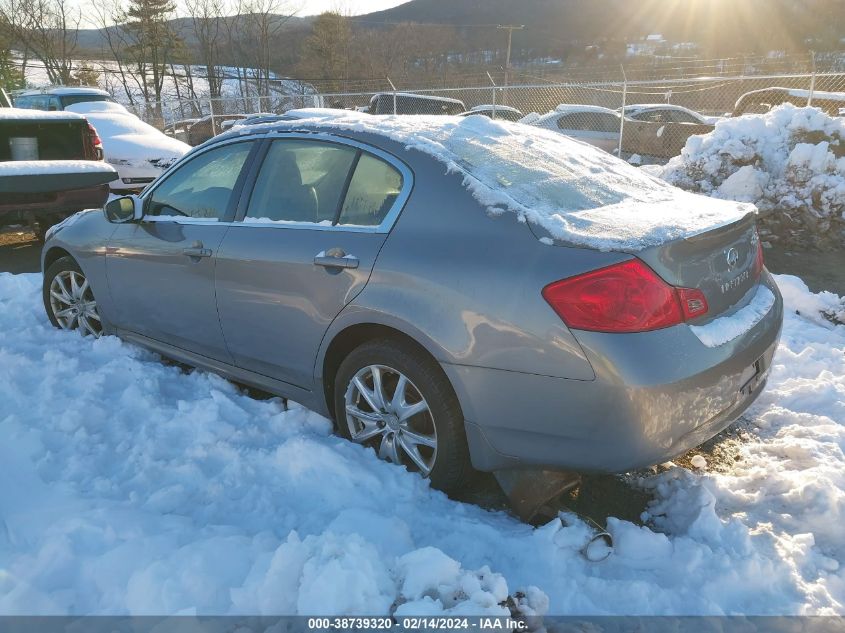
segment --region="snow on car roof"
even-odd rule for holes
[[[45,111],[29,109],[13,108],[0,108],[0,120],[38,120],[43,119],[66,120],[76,120],[85,118],[82,115],[71,112],[63,111]]]
[[[490,213],[515,212],[520,218],[542,227],[554,238],[574,244],[607,250],[637,251],[672,240],[698,234],[738,220],[756,209],[753,205],[723,201],[684,192],[604,152],[550,130],[480,117],[404,115],[370,115],[352,112],[344,112],[333,117],[310,121],[312,125],[327,130],[354,131],[382,136],[430,155],[445,165],[448,171],[463,174],[465,186]],[[281,128],[302,127],[307,121],[274,124]]]
[[[99,88],[89,87],[54,87],[52,88],[33,89],[22,92],[17,96],[25,96],[41,94],[62,95],[93,95],[111,96],[108,92]]]

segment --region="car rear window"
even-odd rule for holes
[[[92,94],[90,95],[67,95],[61,96],[61,101],[64,108],[79,103],[102,101],[111,102],[115,102],[111,96]]]

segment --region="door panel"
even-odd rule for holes
[[[308,389],[312,388],[315,357],[325,332],[334,318],[363,288],[367,281],[386,234],[330,230],[265,227],[234,224],[226,235],[217,258],[216,280],[218,309],[225,338],[237,366]],[[328,268],[315,264],[315,256],[337,249],[358,260],[357,268]]]
[[[228,228],[226,224],[180,224],[175,222],[150,221],[137,224],[119,225],[110,241],[107,251],[106,266],[115,313],[109,316],[118,327],[224,362],[232,362],[224,342],[217,313],[214,289],[214,257]]]
[[[119,225],[109,242],[106,252],[106,270],[115,314],[109,316],[116,326],[219,361],[231,363],[217,315],[214,279],[215,257],[234,213],[240,190],[256,147],[254,141],[238,141],[221,144],[195,154],[168,174],[143,196],[146,217],[141,222]]]

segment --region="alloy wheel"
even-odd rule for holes
[[[349,382],[345,395],[346,422],[351,439],[357,443],[369,445],[375,447],[380,457],[396,464],[401,464],[428,477],[434,466],[437,454],[437,435],[430,407],[419,390],[408,377],[396,370],[383,365],[369,365],[360,369]]]
[[[97,310],[97,304],[87,279],[82,273],[72,270],[58,272],[51,282],[49,292],[51,309],[56,320],[62,329],[70,330],[78,329],[85,335],[100,336],[102,332],[101,320]]]

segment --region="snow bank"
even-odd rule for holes
[[[845,244],[845,133],[845,119],[830,117],[817,108],[800,108],[787,103],[763,115],[749,115],[721,120],[710,134],[689,137],[681,155],[670,160],[659,175],[671,183],[687,190],[729,200],[755,203],[763,215],[763,227],[777,239],[802,238],[814,243],[831,240]]]
[[[812,296],[793,278],[778,278],[788,306],[781,346],[772,367],[769,387],[741,425],[740,460],[695,474],[678,468],[639,481],[653,496],[644,527],[614,518],[607,520],[616,548],[605,562],[589,564],[580,553],[596,531],[571,513],[535,530],[504,514],[453,502],[402,468],[378,460],[373,452],[333,436],[328,421],[295,405],[286,411],[279,400],[254,400],[221,378],[196,371],[187,373],[111,336],[95,340],[49,327],[41,303],[39,275],[0,275],[0,580],[0,614],[58,614],[503,613],[505,596],[527,614],[845,614],[845,345],[845,330],[817,314],[839,303],[830,296]]]
[[[490,213],[514,212],[522,219],[539,225],[553,237],[569,243],[608,250],[636,251],[671,240],[698,234],[737,220],[755,209],[751,205],[733,202],[721,202],[683,192],[593,147],[548,130],[481,117],[411,116],[370,115],[345,111],[314,122],[323,129],[352,130],[383,135],[412,149],[427,153],[443,163],[448,170],[463,173],[465,186]],[[279,124],[294,128],[303,126],[302,121]]]

